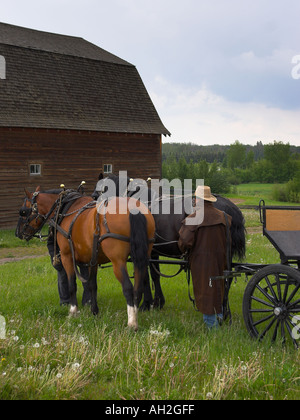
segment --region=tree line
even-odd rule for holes
[[[238,141],[228,146],[215,145],[211,146],[200,146],[189,143],[169,143],[163,145],[162,158],[163,177],[170,180],[177,178],[182,179],[194,179],[204,179],[206,184],[210,186],[215,193],[228,193],[233,185],[252,182],[279,184],[274,190],[277,200],[300,202],[300,147],[277,141],[264,145],[259,141],[255,146],[245,145]]]

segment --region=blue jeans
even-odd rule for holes
[[[221,313],[222,314],[217,314],[209,315],[203,314],[203,319],[205,324],[208,328],[209,329],[218,328],[219,326],[219,320],[223,320],[223,314]]]

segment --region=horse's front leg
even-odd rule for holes
[[[64,268],[67,274],[69,286],[70,302],[71,307],[70,308],[70,315],[76,315],[78,311],[77,291],[76,276],[74,269],[72,257],[68,255],[61,254],[61,260]]]

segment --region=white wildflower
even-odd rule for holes
[[[78,370],[80,368],[80,364],[79,363],[75,363],[72,365],[72,369],[74,370]]]

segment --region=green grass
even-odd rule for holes
[[[45,242],[41,242],[39,239],[35,238],[33,239],[29,242],[23,240],[23,241],[16,237],[13,230],[9,229],[11,230],[1,230],[0,233],[0,249],[5,248],[26,248],[30,249],[34,247],[37,248],[41,248],[45,246]],[[45,228],[42,233],[47,235],[47,229]]]
[[[247,184],[241,184],[234,187],[234,192],[226,195],[227,197],[232,198],[239,200],[241,205],[258,205],[261,199],[265,200],[267,205],[295,205],[295,203],[291,203],[287,202],[284,203],[273,200],[272,195],[272,191],[275,185],[273,184],[249,183]]]
[[[56,274],[49,262],[49,257],[0,265],[0,313],[6,319],[6,340],[0,340],[0,399],[126,399],[130,400],[193,399],[203,400],[208,399],[238,400],[249,399],[300,399],[300,388],[299,353],[291,346],[283,347],[278,343],[272,345],[268,342],[258,343],[250,338],[244,324],[242,314],[242,298],[246,285],[244,278],[233,284],[231,294],[232,326],[225,325],[217,331],[209,332],[205,329],[201,314],[195,312],[189,300],[185,274],[171,280],[162,279],[162,286],[167,301],[164,310],[139,313],[139,331],[135,333],[126,327],[127,319],[126,303],[120,286],[110,269],[100,270],[98,278],[98,302],[101,313],[96,317],[92,316],[88,308],[81,308],[77,318],[69,318],[67,307],[59,307]],[[278,255],[260,233],[252,233],[247,236],[247,261],[271,263],[278,262]],[[252,226],[259,224],[255,216],[247,211],[246,216]],[[164,266],[164,272],[171,273],[175,268]],[[80,299],[83,286],[78,285]]]

